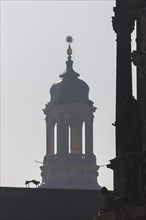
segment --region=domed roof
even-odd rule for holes
[[[73,65],[73,61],[71,59],[72,50],[69,43],[69,46],[67,52],[69,56],[68,55],[68,59],[66,63],[66,69],[64,73],[60,75],[61,80],[58,81],[54,83],[50,90],[51,96],[51,102],[53,102],[55,104],[66,104],[70,103],[79,102],[84,103],[89,105],[93,105],[93,102],[89,100],[88,96],[89,92],[89,88],[87,84],[82,80],[78,78],[80,75],[74,71],[72,65]]]

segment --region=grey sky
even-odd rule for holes
[[[1,101],[2,104],[1,111],[2,122],[1,141],[2,164],[1,169],[1,185],[6,186],[24,186],[24,181],[34,179],[41,181],[39,165],[33,161],[37,160],[42,161],[45,154],[45,122],[42,110],[50,99],[50,95],[49,90],[52,84],[59,79],[59,75],[65,70],[65,62],[67,58],[66,50],[67,46],[65,39],[67,35],[72,35],[74,40],[72,44],[73,53],[72,58],[74,62],[74,70],[80,74],[80,78],[87,82],[90,88],[90,97],[97,109],[95,113],[94,130],[94,151],[97,157],[97,165],[106,164],[114,157],[115,153],[114,127],[110,124],[115,121],[115,73],[115,60],[116,62],[115,53],[116,51],[115,34],[112,28],[111,18],[113,14],[114,1],[109,0],[99,1],[1,1],[1,84],[2,88]],[[111,189],[112,187],[112,172],[105,167],[100,168],[98,181],[100,185],[104,185]]]

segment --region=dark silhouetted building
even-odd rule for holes
[[[25,188],[21,188],[1,187],[0,192],[1,196],[0,205],[0,219],[3,220],[87,220],[92,219],[92,216],[96,215],[97,211],[101,208],[103,201],[103,197],[99,190],[94,190],[60,189]]]
[[[114,192],[112,196],[106,193],[107,203],[103,208],[101,215],[93,219],[104,220],[124,219],[129,220],[146,220],[146,0],[116,0],[116,6],[114,9],[115,15],[113,18],[113,28],[117,36],[117,70],[116,77],[117,75],[116,84],[116,119],[115,123],[116,135],[116,156],[107,167],[111,168],[114,172]],[[132,84],[132,60],[137,67],[137,99],[133,97]],[[136,29],[136,38],[137,50],[132,52],[131,49],[131,35],[134,29]]]

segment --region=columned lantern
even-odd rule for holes
[[[71,44],[73,39],[70,35],[66,39],[69,45],[67,50],[68,58],[66,65],[66,69],[64,73],[60,75],[60,80],[53,84],[50,90],[51,98],[50,102],[46,106],[44,110],[44,114],[46,115],[46,154],[44,158],[43,165],[41,168],[42,172],[42,182],[41,187],[48,188],[59,188],[82,189],[99,189],[100,187],[97,182],[98,171],[98,167],[96,164],[96,158],[93,152],[93,114],[96,109],[93,105],[93,102],[88,98],[89,88],[87,84],[83,80],[79,79],[79,74],[73,70],[73,62],[71,58],[72,53]]]

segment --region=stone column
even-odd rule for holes
[[[87,119],[86,118],[85,125],[85,154],[93,154],[93,117],[94,116],[90,117]]]
[[[57,154],[63,154],[68,153],[69,149],[68,148],[68,135],[69,135],[68,133],[69,127],[67,123],[67,121],[65,115],[61,114],[59,114],[59,119],[57,123]]]
[[[130,148],[132,137],[133,134],[131,133],[133,120],[131,112],[132,108],[132,81],[131,60],[131,34],[134,28],[134,18],[130,17],[127,16],[122,10],[120,13],[119,9],[115,9],[115,17],[113,17],[113,28],[117,34],[117,57],[116,84],[116,139],[116,145],[117,155],[119,155],[125,153],[125,152],[128,147]]]
[[[132,97],[132,80],[131,61],[131,34],[134,29],[134,19],[130,18],[131,17],[116,15],[118,16],[113,17],[113,28],[114,30],[117,34],[117,77],[116,100],[116,105],[117,109],[119,109],[125,100]]]
[[[46,120],[46,153],[49,154],[54,154],[54,128],[55,124],[54,121],[52,121]]]
[[[82,127],[83,121],[80,119],[79,118],[75,119],[73,118],[71,122],[71,153],[80,153],[81,155],[82,151]]]

